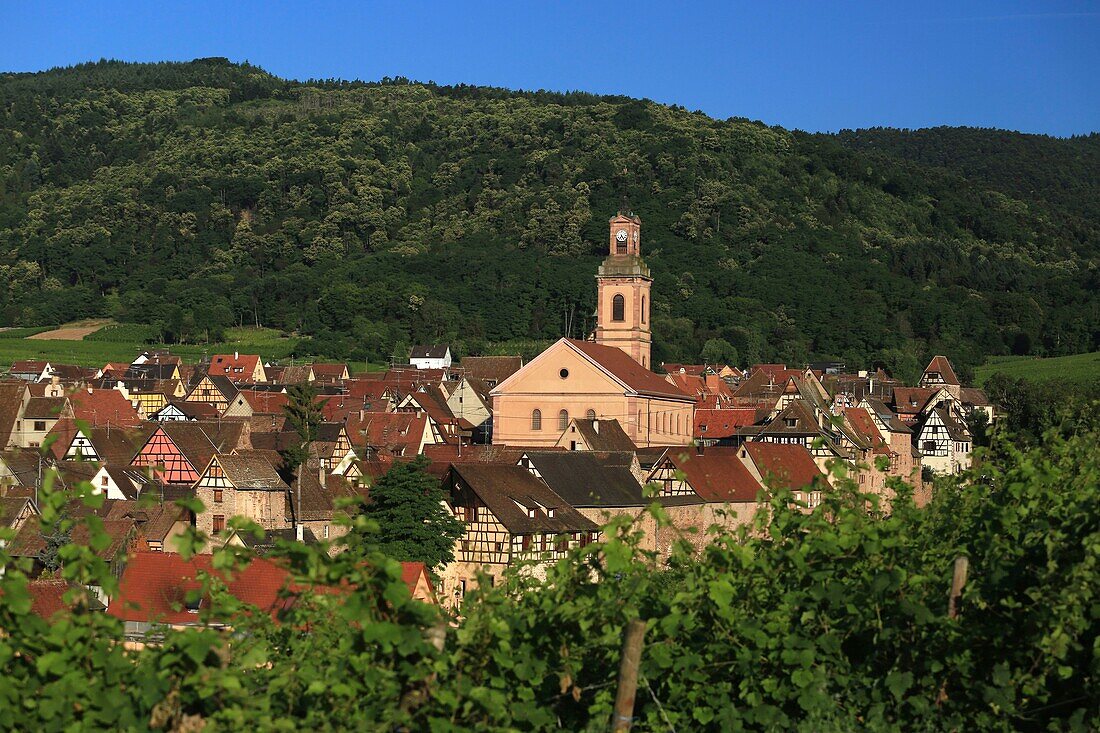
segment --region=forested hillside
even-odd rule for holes
[[[1094,197],[1098,138],[1038,139],[997,131],[938,131],[933,156],[884,131],[827,136],[802,134],[742,119],[717,120],[684,110],[632,99],[408,83],[287,82],[254,67],[210,59],[181,64],[100,63],[36,74],[0,76],[0,325],[38,325],[97,315],[157,324],[166,340],[195,340],[234,324],[260,324],[302,335],[302,353],[383,360],[401,343],[448,340],[460,354],[534,348],[538,342],[590,328],[595,298],[594,272],[606,246],[606,222],[625,196],[643,220],[643,252],[654,274],[654,360],[696,360],[711,339],[728,341],[740,362],[840,357],[854,364],[877,360],[906,376],[932,352],[945,353],[964,369],[993,353],[1065,354],[1100,349],[1100,233]]]

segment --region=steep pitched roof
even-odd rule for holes
[[[410,359],[442,359],[446,357],[449,347],[445,345],[425,345],[413,346],[410,352]]]
[[[2,496],[0,499],[0,527],[8,528],[12,527],[21,514],[32,504],[31,498],[26,496]]]
[[[289,572],[268,560],[256,558],[230,576],[214,568],[212,555],[197,555],[188,560],[175,553],[153,552],[138,552],[131,557],[120,579],[119,593],[108,609],[108,614],[127,621],[193,624],[198,622],[198,615],[187,610],[184,605],[187,593],[200,588],[199,571],[219,577],[226,585],[228,592],[239,600],[273,616],[288,604],[282,592],[294,590]]]
[[[932,359],[924,371],[924,375],[931,373],[938,373],[945,384],[954,385],[959,385],[960,382],[952,366],[946,356],[936,355]]]
[[[86,422],[94,427],[108,424],[120,427],[137,427],[142,423],[142,419],[131,403],[119,391],[111,389],[80,389],[73,392],[69,397],[73,410],[73,417],[77,420]]]
[[[633,453],[597,453],[585,451],[529,451],[525,453],[530,465],[554,493],[574,507],[618,507],[643,506],[642,488],[630,470]]]
[[[816,478],[824,478],[824,474],[817,466],[808,450],[801,445],[758,442],[745,443],[742,447],[748,454],[764,479],[766,484],[775,488],[784,488],[799,490],[811,485]]]
[[[898,412],[910,413],[923,411],[931,399],[941,391],[942,387],[895,387],[893,394],[893,403]]]
[[[757,409],[749,408],[715,409],[702,409],[696,408],[694,412],[694,436],[698,438],[713,439],[721,439],[735,436],[739,428],[754,425],[757,421]]]
[[[885,455],[890,453],[889,449],[878,430],[871,416],[867,410],[862,408],[845,408],[844,414],[847,421],[855,432],[872,448],[875,453]]]
[[[708,502],[755,502],[762,487],[738,456],[739,452],[736,447],[707,447],[702,454],[692,449],[669,449],[667,456],[677,470],[682,471],[687,482],[702,499]]]
[[[17,381],[0,381],[0,449],[7,446],[23,403],[23,397],[27,390],[26,383],[21,380]]]
[[[259,391],[246,389],[241,391],[237,396],[238,400],[244,399],[255,413],[266,414],[282,414],[289,401],[289,397],[286,393],[280,392]]]
[[[490,382],[495,386],[519,370],[524,364],[521,356],[486,356],[474,357],[468,356],[461,359],[459,366],[465,371],[465,375],[486,382]]]
[[[875,414],[888,428],[891,432],[904,433],[912,433],[911,429],[882,401],[874,398],[866,397],[864,399],[867,405],[873,410]]]
[[[578,433],[582,438],[590,451],[619,451],[632,452],[637,448],[626,433],[617,419],[598,419],[592,420],[575,418],[571,420],[575,426]]]
[[[960,399],[964,404],[974,406],[992,406],[992,402],[986,393],[981,388],[969,388],[963,387],[960,391]]]
[[[354,447],[367,446],[378,449],[386,449],[397,455],[413,456],[417,453],[427,425],[428,415],[411,412],[388,413],[384,412],[363,412],[349,416],[346,425],[349,436]]]
[[[473,463],[453,464],[451,474],[459,476],[464,484],[470,488],[508,531],[513,534],[556,533],[598,530],[597,524],[586,518],[526,469],[518,466]],[[544,508],[553,511],[553,517]]]
[[[262,456],[246,451],[241,451],[233,454],[219,454],[216,458],[228,479],[237,490],[287,491],[289,488],[272,465]]]
[[[65,397],[31,397],[28,401],[23,414],[24,419],[57,419],[63,416],[66,411],[67,402]]]
[[[619,348],[598,344],[593,342],[571,339],[562,339],[568,344],[604,369],[634,392],[646,395],[679,399],[691,399],[691,397],[659,375],[642,366]]]
[[[332,519],[334,504],[326,476],[322,481],[322,473],[319,461],[311,459],[299,468],[299,475],[292,480],[286,500],[287,516],[296,516],[298,521],[318,521]]]
[[[236,354],[216,354],[212,356],[208,372],[209,376],[225,376],[234,381],[251,381],[256,370],[260,365],[260,356],[253,354]]]
[[[239,447],[241,442],[244,427],[243,423],[227,421],[217,422],[187,421],[171,421],[158,424],[175,446],[199,472],[203,471],[213,456],[218,453],[227,453]]]

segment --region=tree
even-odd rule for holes
[[[42,564],[47,574],[53,574],[60,570],[62,563],[60,556],[60,549],[72,542],[72,524],[66,512],[61,512],[48,531],[43,531],[41,535],[44,541],[44,546],[37,556],[37,560]]]
[[[284,409],[287,420],[299,436],[299,442],[283,450],[281,454],[283,459],[283,478],[289,482],[295,476],[297,468],[305,463],[309,457],[309,444],[317,439],[319,428],[324,419],[318,399],[320,392],[310,383],[289,385],[287,392],[288,401]]]
[[[465,525],[451,514],[445,503],[446,497],[437,480],[425,471],[428,461],[423,455],[410,462],[395,463],[370,489],[370,501],[364,509],[364,515],[378,524],[378,532],[363,539],[380,551],[400,561],[418,561],[433,569],[453,561],[453,544],[463,534]]]
[[[701,353],[704,363],[711,364],[722,364],[736,367],[739,357],[737,350],[727,340],[720,338],[713,338],[706,341]]]

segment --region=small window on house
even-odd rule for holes
[[[569,374],[569,373],[568,369],[564,368],[562,368],[559,372],[559,374],[560,378],[564,379],[568,378]]]
[[[216,533],[225,530],[225,517],[222,515],[214,515],[212,522],[212,531]]]
[[[789,417],[784,419],[785,426],[792,428],[796,427],[797,423],[796,418]]]
[[[110,479],[106,476],[102,476],[101,479],[101,486],[105,486],[104,487],[108,486],[109,480]]]
[[[559,430],[563,431],[567,429],[569,421],[569,416],[568,411],[563,409],[559,413],[558,419],[559,425]]]
[[[612,304],[612,320],[620,322],[625,321],[625,299],[622,294],[617,294],[613,297]]]
[[[936,445],[935,441],[924,441],[923,446],[923,452],[928,453],[934,452],[936,449]]]
[[[323,530],[323,537],[326,539],[330,538],[329,537],[329,525],[324,525]]]
[[[542,410],[536,409],[532,411],[531,426],[531,430],[541,430],[541,422],[542,418],[541,411]]]
[[[34,431],[41,432],[46,430],[46,421],[34,421]]]
[[[596,413],[593,409],[589,409],[586,413],[586,419],[592,421],[596,420]]]
[[[213,489],[213,501],[216,503],[223,503],[223,489]]]

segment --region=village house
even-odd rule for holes
[[[415,346],[410,350],[409,359],[411,366],[417,369],[450,369],[453,359],[448,345],[431,345],[429,346]]]
[[[207,374],[212,377],[227,377],[232,383],[249,382],[266,382],[266,374],[259,356],[235,352],[231,354],[215,354],[211,358]]]
[[[583,516],[528,470],[520,466],[472,463],[453,464],[444,481],[449,504],[455,516],[467,525],[463,536],[455,543],[455,560],[442,570],[442,591],[445,603],[456,603],[467,591],[476,587],[483,572],[491,585],[509,566],[520,565],[537,576],[545,571],[545,565],[562,556],[572,547],[582,546],[599,538],[599,526]]]
[[[203,502],[204,508],[195,518],[195,528],[212,538],[224,535],[230,518],[239,517],[249,519],[265,529],[282,529],[290,526],[287,510],[290,487],[284,482],[275,469],[263,456],[240,452],[233,454],[219,453],[212,455],[194,485],[194,496]]]

